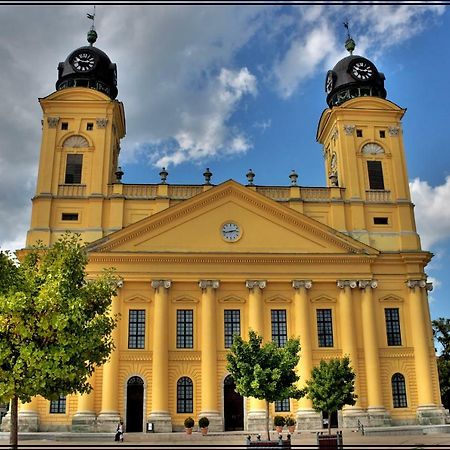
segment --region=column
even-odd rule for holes
[[[94,393],[93,389],[90,393],[78,394],[78,402],[77,411],[72,419],[72,432],[94,432],[96,423],[96,417],[94,405]],[[91,376],[88,381],[93,386],[93,376]]]
[[[308,280],[293,280],[292,285],[294,289],[294,308],[295,328],[294,335],[299,337],[301,347],[300,360],[297,368],[297,372],[300,377],[299,388],[305,387],[307,381],[310,377],[313,366],[312,349],[312,339],[310,319],[310,312],[308,290],[312,289],[312,281]],[[313,409],[311,400],[306,397],[302,397],[298,402],[297,419],[298,429],[318,429],[322,428],[322,424],[321,415]]]
[[[168,289],[171,287],[171,280],[153,280],[151,284],[155,290],[154,301],[153,336],[152,363],[152,407],[151,412],[148,417],[148,421],[154,423],[154,432],[172,432],[172,424],[169,409],[169,402],[168,398],[169,388],[168,377],[169,379],[169,347],[168,343],[169,337],[168,329],[169,315]]]
[[[436,364],[435,359],[431,360],[428,341],[428,332],[427,327],[432,325],[427,322],[428,314],[425,308],[429,308],[425,304],[427,284],[425,280],[407,280],[407,286],[409,289],[409,296],[408,300],[410,313],[410,323],[413,339],[416,379],[418,399],[417,414],[418,420],[420,425],[439,424],[445,424],[444,409],[437,405],[434,400],[432,375],[431,368],[432,364]]]
[[[19,432],[35,432],[39,431],[40,420],[38,410],[38,397],[33,397],[30,402],[26,403],[19,402],[18,411],[18,426]],[[10,410],[7,415],[3,418],[2,425],[2,431],[9,431],[10,422],[11,414]]]
[[[216,304],[216,291],[219,286],[219,281],[215,280],[200,280],[198,286],[202,289],[201,306],[201,371],[202,375],[201,396],[201,408],[200,417],[207,416],[210,422],[209,427],[210,431],[223,431],[223,424],[222,417],[219,412],[218,404],[217,373],[217,327]]]
[[[121,419],[119,414],[118,401],[121,391],[118,385],[119,369],[120,324],[120,320],[112,333],[112,337],[115,347],[111,353],[109,361],[103,365],[102,390],[102,396],[101,411],[97,419],[98,431],[105,432],[112,432],[116,431],[117,424]],[[118,282],[118,294],[112,298],[111,315],[114,317],[120,313],[120,290],[123,286],[123,281]]]
[[[377,332],[376,315],[376,308],[374,302],[373,291],[378,285],[377,280],[359,280],[358,285],[361,290],[361,310],[363,329],[364,352],[366,375],[368,414],[369,426],[388,426],[391,424],[390,417],[383,404],[380,372],[379,351],[379,345]]]
[[[357,426],[357,421],[359,420],[366,425],[368,424],[368,416],[362,409],[360,405],[360,396],[358,366],[358,359],[357,344],[355,332],[355,320],[353,312],[354,307],[353,300],[352,290],[358,286],[357,280],[338,280],[337,285],[340,290],[338,302],[339,304],[339,328],[341,332],[342,350],[343,356],[347,355],[350,359],[350,364],[356,374],[355,383],[355,393],[358,397],[354,406],[346,405],[343,409],[343,427],[352,428]]]
[[[249,308],[249,320],[248,324],[250,329],[262,336],[264,335],[264,306],[262,293],[264,288],[266,287],[266,281],[256,280],[246,280],[246,286],[249,290],[248,300]],[[266,420],[267,414],[265,401],[250,397],[249,402],[248,422],[247,427],[248,431],[261,431],[266,429]]]

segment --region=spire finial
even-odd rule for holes
[[[350,34],[349,27],[349,23],[348,18],[343,24],[344,26],[347,30],[347,38],[345,42],[345,47],[348,52],[349,50],[350,55],[352,55],[356,45]]]
[[[97,38],[97,33],[95,29],[95,4],[94,6],[94,10],[93,14],[91,14],[87,13],[87,18],[90,20],[92,20],[92,24],[90,29],[88,33],[87,34],[87,39],[91,46],[96,42]]]

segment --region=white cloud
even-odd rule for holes
[[[410,182],[410,189],[413,202],[416,206],[415,211],[417,229],[421,237],[422,247],[425,249],[433,248],[436,244],[450,239],[450,209],[448,206],[450,203],[450,176],[448,176],[444,184],[439,186],[433,187],[429,185],[427,181],[423,181],[417,178]]]

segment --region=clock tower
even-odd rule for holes
[[[122,172],[117,166],[120,147],[120,140],[125,134],[125,118],[123,104],[116,100],[117,92],[117,71],[116,66],[103,51],[93,45],[98,37],[96,31],[92,28],[88,34],[89,45],[81,47],[71,52],[64,62],[59,63],[56,91],[44,98],[38,99],[43,111],[42,137],[36,194],[33,199],[31,227],[27,237],[27,246],[34,245],[39,239],[45,245],[52,245],[65,230],[79,232],[88,243],[104,236],[109,228],[104,222],[105,210],[111,208],[111,201],[105,206],[105,199]]]

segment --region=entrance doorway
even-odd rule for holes
[[[331,428],[337,428],[338,426],[338,415],[337,411],[333,411],[331,414],[331,419],[330,417],[331,423]],[[328,416],[328,412],[324,411],[322,411],[322,416],[323,428],[328,428],[328,422],[329,418]]]
[[[224,411],[225,431],[240,431],[244,430],[244,406],[243,397],[235,391],[236,385],[231,375],[228,375],[224,381]]]
[[[144,381],[139,376],[134,376],[129,379],[127,385],[127,394],[126,417],[126,432],[143,432],[143,411],[144,389]]]

